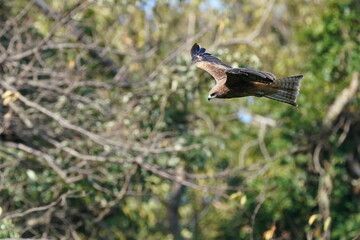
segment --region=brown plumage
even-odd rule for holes
[[[215,98],[233,98],[251,96],[264,97],[290,104],[290,105],[297,106],[296,99],[299,93],[300,81],[303,77],[302,75],[277,79],[274,74],[245,68],[233,68],[206,52],[206,48],[201,48],[196,42],[191,49],[192,62],[198,67],[206,71],[213,76],[216,81],[216,85],[211,89],[208,96],[208,100]]]

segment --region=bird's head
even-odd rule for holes
[[[218,83],[209,91],[208,100],[209,101],[214,98],[228,98],[230,90],[224,84],[220,83],[220,84]]]
[[[209,92],[208,99],[209,102],[210,100],[217,97],[217,93],[215,92],[211,92],[213,93]]]
[[[208,101],[212,100],[210,99],[221,97],[221,90],[220,92],[221,88],[220,90],[219,85],[215,85],[209,92],[208,97]]]

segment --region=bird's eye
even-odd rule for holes
[[[211,93],[210,96],[212,97],[216,96],[216,93]]]

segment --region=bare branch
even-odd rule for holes
[[[352,80],[348,88],[343,89],[329,109],[326,116],[324,117],[323,122],[324,126],[329,127],[334,120],[336,119],[343,109],[346,104],[352,99],[358,90],[359,84],[359,74],[358,72],[354,72],[352,78]]]
[[[106,207],[98,216],[94,221],[97,222],[101,221],[111,210],[114,206],[115,206],[122,200],[126,193],[130,184],[132,176],[134,175],[137,169],[137,165],[134,165],[130,170],[127,175],[126,175],[124,184],[122,186],[121,190],[116,194],[115,199],[109,202]]]
[[[111,74],[115,76],[118,72],[119,68],[115,62],[111,59],[103,55],[99,48],[90,48],[89,50],[90,54],[96,57],[100,61],[102,65],[108,68],[109,68]],[[86,35],[81,28],[77,26],[74,22],[67,22],[67,25],[76,39],[86,45],[92,44],[92,42]],[[44,0],[32,0],[39,9],[49,18],[54,21],[58,21],[60,17],[60,14],[50,9]],[[94,2],[90,1],[87,5],[88,6]]]
[[[59,198],[47,205],[42,206],[38,207],[30,208],[23,212],[14,213],[7,215],[4,216],[4,220],[7,220],[16,218],[20,218],[32,213],[42,211],[48,210],[48,209],[52,208],[58,204],[62,201],[64,201],[68,195],[75,193],[73,192],[68,192],[66,193],[61,195]]]
[[[240,44],[251,44],[252,41],[257,37],[258,37],[262,30],[266,22],[269,17],[274,5],[275,1],[276,0],[269,0],[265,11],[260,20],[258,25],[255,29],[255,30],[245,37],[243,38],[233,38],[226,41],[222,42],[217,45],[221,46],[233,45]]]
[[[176,240],[181,239],[179,221],[179,210],[181,199],[182,196],[185,190],[184,186],[176,182],[174,182],[170,193],[169,202],[167,208],[167,216],[169,227],[169,229],[173,236],[173,239]],[[185,176],[183,170],[181,169],[176,176],[177,178],[178,179],[183,180]]]
[[[254,229],[257,213],[258,215],[258,212],[266,199],[265,195],[263,194],[265,193],[263,193],[258,196],[258,202],[254,210],[252,215],[251,216],[251,226],[252,224],[250,235],[250,239],[254,240]]]
[[[57,174],[60,178],[66,182],[68,182],[68,180],[66,174],[55,162],[52,156],[40,151],[29,147],[25,145],[20,143],[6,142],[1,142],[4,146],[21,150],[28,153],[42,158],[47,162],[48,166],[52,168]]]

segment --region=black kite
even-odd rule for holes
[[[299,93],[300,81],[303,77],[302,75],[277,79],[274,74],[245,68],[233,68],[207,52],[205,48],[201,48],[196,42],[191,49],[192,62],[198,67],[206,71],[214,77],[216,81],[216,85],[210,90],[208,97],[209,101],[214,98],[234,98],[250,96],[265,97],[292,105],[297,107],[296,99]]]

